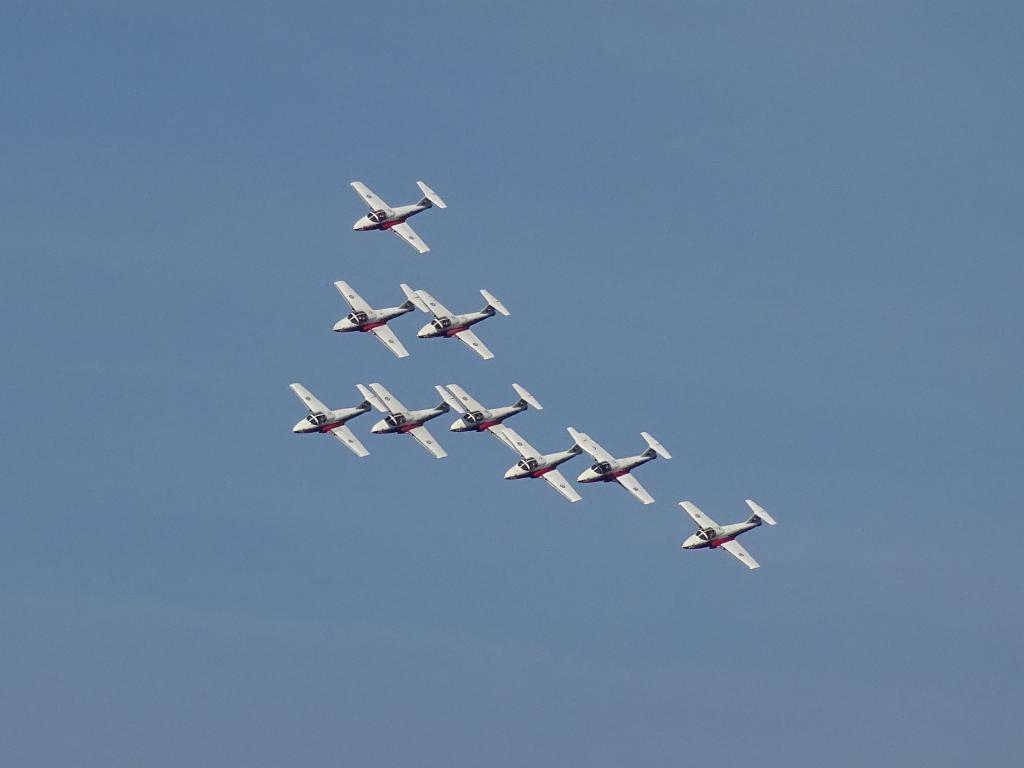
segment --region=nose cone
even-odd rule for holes
[[[522,470],[518,466],[514,466],[508,469],[504,475],[504,479],[518,479],[521,475]]]
[[[457,432],[461,432],[466,430],[467,426],[462,419],[459,419],[450,426],[450,431]]]
[[[310,426],[309,422],[304,419],[294,425],[292,432],[298,434],[306,432]]]
[[[426,338],[430,336],[433,330],[433,328],[429,323],[420,329],[417,333],[417,338]]]
[[[350,321],[346,319],[342,319],[336,322],[332,328],[333,331],[338,332],[344,332],[350,330],[352,326]]]
[[[598,475],[592,470],[588,468],[582,472],[580,474],[577,478],[577,482],[582,482],[584,483],[593,481]]]
[[[365,229],[368,223],[368,219],[364,216],[357,220],[353,225],[353,231],[361,231]]]
[[[681,546],[686,549],[693,549],[700,541],[698,537],[694,534],[689,537],[685,540]]]
[[[386,432],[388,425],[384,420],[379,420],[381,421],[376,422],[371,429],[372,433],[379,434]]]

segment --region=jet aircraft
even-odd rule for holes
[[[297,434],[330,433],[354,452],[358,457],[364,457],[370,454],[346,425],[346,422],[370,410],[371,406],[367,398],[356,407],[339,409],[330,409],[300,383],[293,383],[289,386],[295,394],[309,409],[310,414],[295,425],[292,431]]]
[[[577,431],[569,426],[568,431],[578,445],[595,459],[595,463],[577,477],[577,481],[581,483],[616,481],[644,504],[652,504],[654,500],[642,485],[630,474],[631,470],[660,456],[666,459],[672,458],[667,450],[647,432],[640,432],[649,447],[642,454],[618,459],[614,457],[586,434]]]
[[[549,454],[541,454],[512,428],[505,427],[500,433],[496,433],[506,444],[520,455],[521,459],[503,475],[505,479],[542,478],[555,490],[571,502],[578,502],[582,498],[557,469],[559,465],[582,453],[583,449],[575,443],[567,450]]]
[[[413,302],[407,299],[402,305],[380,309],[373,309],[346,281],[336,281],[334,285],[343,298],[348,302],[353,311],[343,319],[334,324],[332,330],[336,332],[371,332],[390,350],[400,359],[410,355],[395,334],[387,325],[390,320],[416,310]],[[403,290],[408,290],[408,286],[403,284]]]
[[[350,184],[370,207],[371,212],[357,220],[352,227],[354,231],[389,230],[404,240],[422,254],[431,250],[405,221],[410,217],[435,206],[442,209],[447,207],[444,201],[422,181],[416,182],[423,196],[418,203],[392,208],[360,181],[355,181]]]
[[[379,383],[371,383],[368,389],[360,383],[357,387],[366,400],[379,411],[388,415],[373,425],[371,431],[376,434],[396,433],[401,434],[409,434],[436,458],[440,459],[448,456],[424,425],[428,421],[448,412],[450,408],[449,403],[442,401],[437,407],[418,410],[409,410],[393,395]]]
[[[507,317],[511,314],[499,300],[485,289],[479,290],[487,303],[481,311],[462,314],[455,314],[424,290],[405,291],[407,297],[422,311],[434,315],[434,320],[423,326],[417,334],[418,338],[457,338],[484,359],[492,359],[494,355],[469,327],[499,313]]]
[[[746,503],[753,513],[745,522],[727,525],[719,525],[700,510],[696,505],[689,501],[682,501],[678,504],[685,510],[699,527],[699,531],[686,539],[680,547],[687,549],[698,549],[703,548],[716,549],[721,548],[728,552],[750,569],[756,569],[760,567],[758,562],[752,558],[742,545],[735,541],[736,537],[752,529],[760,526],[763,522],[773,526],[777,523],[764,509],[752,500],[747,499]]]
[[[446,403],[459,413],[464,415],[451,425],[450,430],[456,432],[489,432],[500,439],[505,420],[532,407],[538,410],[543,410],[542,405],[524,388],[513,382],[512,387],[519,396],[518,400],[510,406],[488,409],[484,407],[457,384],[435,387]]]

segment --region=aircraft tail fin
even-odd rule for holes
[[[644,453],[644,455],[648,455],[652,457],[656,455],[660,456],[665,459],[671,459],[672,457],[670,453],[665,449],[663,445],[647,432],[642,432],[641,435],[648,445],[648,449]]]
[[[410,304],[421,311],[429,314],[430,311],[426,304],[416,291],[412,290],[408,284],[401,284],[401,288],[407,300],[405,304]]]
[[[448,207],[441,197],[422,181],[416,181],[417,185],[424,196],[419,203],[419,205],[424,205],[428,204],[443,209]]]
[[[510,312],[495,296],[485,289],[481,289],[480,292],[487,303],[485,309],[491,309],[505,316],[509,316]]]
[[[776,525],[775,519],[770,515],[759,505],[755,502],[747,498],[746,503],[753,513],[747,522],[751,522],[758,521],[758,525],[762,521],[770,525]]]
[[[459,413],[466,413],[466,409],[460,401],[445,387],[441,385],[435,385],[435,389],[440,395],[443,402]]]
[[[512,386],[520,398],[519,403],[523,403],[537,410],[543,410],[543,407],[527,390],[517,383],[513,383]]]
[[[389,413],[390,409],[383,403],[377,395],[362,384],[356,384],[357,388],[365,401],[382,413]]]

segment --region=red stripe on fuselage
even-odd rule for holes
[[[620,470],[605,474],[598,478],[606,482],[612,481],[617,479],[622,476],[629,473],[630,470],[626,469],[624,470]]]
[[[336,428],[343,425],[345,423],[342,421],[338,421],[340,422],[330,424],[326,424],[318,428],[318,432],[323,433],[327,433]]]
[[[360,326],[359,330],[363,332],[371,331],[382,326],[386,325],[386,322],[373,322]]]
[[[725,543],[732,542],[736,537],[733,536],[714,540],[707,545],[712,548],[717,548],[721,546]]]
[[[547,468],[540,469],[532,472],[530,476],[534,478],[539,478],[549,472],[553,471],[555,467],[545,467]]]
[[[461,332],[468,330],[468,326],[463,327],[452,328],[445,331],[444,335],[450,338]]]
[[[386,222],[380,225],[380,230],[387,230],[397,225],[405,222],[408,216],[402,218],[391,221]]]

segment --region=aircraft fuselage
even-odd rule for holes
[[[457,432],[477,431],[481,432],[501,423],[506,419],[516,414],[527,410],[529,406],[525,401],[520,401],[516,405],[491,409],[476,410],[468,412],[450,426],[450,431]]]
[[[604,482],[611,482],[635,468],[652,460],[657,456],[653,450],[649,450],[639,455],[605,461],[597,461],[578,476],[577,481],[581,483]]]
[[[760,517],[752,521],[721,526],[710,526],[688,537],[681,546],[686,549],[717,548],[734,539],[738,536],[762,524]]]
[[[488,307],[481,311],[450,316],[438,317],[422,327],[417,334],[417,338],[451,337],[492,316],[496,313],[493,308]]]
[[[505,472],[504,479],[511,479],[538,478],[555,469],[560,465],[580,454],[583,450],[577,447],[567,450],[543,455],[538,458],[523,458],[515,465]]]
[[[448,412],[450,408],[446,403],[442,404],[434,408],[417,410],[390,414],[373,425],[371,431],[376,434],[398,433],[403,434],[424,424],[428,421]]]
[[[404,305],[376,310],[372,309],[367,311],[359,310],[354,310],[348,315],[333,326],[332,330],[336,332],[368,332],[384,325],[395,318],[416,310],[410,301]]]
[[[312,413],[297,423],[293,428],[293,433],[303,434],[326,433],[342,425],[353,418],[371,409],[369,402],[364,402],[359,406],[352,408],[337,409],[321,413]]]
[[[392,209],[392,214],[388,213],[382,209],[373,211],[357,220],[352,227],[354,231],[386,230],[398,224],[405,222],[408,218],[432,207],[431,202],[427,201],[423,204],[417,204],[401,206]]]

